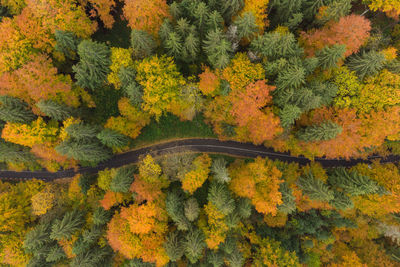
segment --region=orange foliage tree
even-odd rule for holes
[[[6,94],[20,98],[32,105],[41,100],[46,100],[50,99],[59,102],[75,107],[79,106],[79,93],[73,90],[72,81],[70,77],[66,75],[58,74],[57,68],[52,65],[52,61],[46,56],[42,54],[31,57],[30,61],[14,72],[0,75],[0,94]]]
[[[275,167],[271,161],[258,157],[254,162],[246,164],[238,160],[230,169],[232,180],[229,188],[237,195],[241,197],[246,197],[250,199],[258,212],[266,214],[276,215],[277,211],[277,206],[283,203],[282,200],[282,195],[279,191],[279,187],[283,180],[281,180],[282,173]]]
[[[206,67],[203,73],[199,74],[199,78],[200,80],[199,84],[199,88],[203,94],[207,96],[210,95],[212,96],[217,89],[218,89],[220,85],[220,81],[219,77],[210,70],[210,68]]]
[[[165,0],[126,0],[123,8],[124,16],[128,21],[128,24],[132,29],[148,31],[147,32],[156,36],[158,35],[158,31],[164,19],[170,17],[169,12],[168,13],[169,8]]]
[[[365,43],[369,36],[369,31],[371,30],[371,26],[369,20],[361,16],[352,14],[341,18],[338,22],[332,21],[328,22],[322,29],[315,29],[308,32],[302,32],[300,38],[300,43],[304,46],[306,54],[309,56],[314,56],[315,52],[320,50],[327,46],[330,46],[336,44],[341,44],[346,45],[346,50],[345,55],[346,57],[358,51],[361,46]]]
[[[89,1],[94,9],[91,10],[91,15],[92,17],[96,17],[98,16],[103,23],[105,28],[110,29],[111,29],[115,21],[114,17],[109,13],[115,8],[116,4],[114,0],[87,0],[85,1]],[[80,3],[85,4],[84,0]]]
[[[196,190],[197,189],[202,186],[205,181],[207,180],[210,170],[211,162],[211,158],[207,155],[209,154],[202,154],[195,159],[192,164],[193,168],[191,171],[187,172],[182,180],[182,187],[183,189],[191,194],[193,194]]]

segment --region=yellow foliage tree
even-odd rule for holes
[[[31,200],[32,204],[32,213],[35,215],[42,215],[44,214],[53,207],[55,199],[55,195],[51,188],[50,187],[46,187],[45,189],[32,196]]]
[[[211,162],[211,158],[206,154],[202,154],[195,159],[192,164],[193,168],[192,170],[185,174],[184,178],[182,180],[182,187],[183,189],[191,194],[193,194],[198,188],[202,186],[205,181],[207,180],[210,170]]]
[[[120,89],[121,85],[121,83],[118,75],[121,68],[122,67],[132,67],[133,65],[133,61],[131,55],[132,54],[132,50],[131,49],[127,49],[116,47],[112,47],[111,50],[111,59],[112,63],[110,66],[111,71],[108,75],[108,82],[114,85],[116,89]]]

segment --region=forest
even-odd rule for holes
[[[208,138],[261,145],[282,153],[314,159],[367,159],[371,156],[400,155],[400,5],[399,0],[12,0],[0,0],[0,171],[44,171],[52,172],[98,166],[118,154],[166,141],[187,138]],[[400,266],[400,171],[398,162],[383,163],[378,160],[349,167],[326,168],[315,162],[305,165],[262,158],[236,158],[226,155],[183,150],[163,155],[143,154],[138,162],[118,168],[106,168],[95,174],[80,174],[46,183],[41,176],[31,180],[0,179],[0,266],[136,266],[234,266]]]

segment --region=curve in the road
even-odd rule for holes
[[[311,161],[303,156],[298,157],[285,153],[275,152],[272,148],[268,148],[247,143],[242,143],[231,141],[222,141],[214,139],[184,139],[154,145],[115,155],[110,159],[94,167],[83,167],[76,170],[72,169],[57,171],[59,172],[37,171],[0,171],[0,178],[11,179],[30,179],[35,178],[49,181],[60,178],[71,177],[79,173],[95,173],[106,168],[117,168],[128,164],[137,162],[140,156],[146,154],[160,155],[185,151],[198,152],[218,153],[241,157],[252,158],[259,156],[263,157],[267,157],[273,160],[277,159],[286,162],[295,162],[304,165]],[[320,163],[325,167],[337,167],[342,166],[347,167],[355,165],[359,163],[369,163],[374,159],[379,159],[383,162],[399,162],[400,156],[391,155],[386,157],[376,156],[372,156],[367,159],[337,159],[315,158],[314,161]]]

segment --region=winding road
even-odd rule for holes
[[[72,177],[76,174],[81,173],[87,173],[92,174],[97,172],[106,168],[114,168],[137,162],[140,156],[145,154],[160,155],[185,151],[215,153],[224,154],[239,157],[250,158],[254,158],[258,156],[267,157],[273,160],[276,159],[286,162],[295,162],[304,165],[311,161],[304,157],[291,156],[291,154],[275,152],[272,148],[268,148],[247,143],[243,143],[231,141],[221,141],[214,139],[182,139],[153,145],[115,155],[110,159],[101,163],[94,167],[82,167],[76,170],[72,169],[57,171],[59,172],[37,171],[0,171],[0,178],[7,179],[32,179],[34,178],[49,181],[60,178]],[[335,159],[315,158],[314,162],[319,162],[325,167],[337,167],[342,166],[347,167],[355,165],[359,163],[369,163],[374,159],[381,159],[381,162],[399,162],[400,156],[389,155],[388,157],[372,156],[365,160],[361,159],[352,159],[348,160],[342,159]]]

